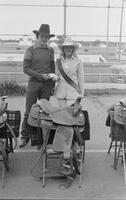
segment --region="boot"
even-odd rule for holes
[[[59,185],[59,188],[62,189],[68,189],[72,184],[77,175],[76,171],[74,170],[73,169],[73,173],[68,175],[67,177],[66,175],[66,179],[64,183]]]

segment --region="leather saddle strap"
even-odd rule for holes
[[[63,77],[78,93],[81,93],[79,86],[68,76],[67,75],[64,71],[62,67],[62,65],[61,61],[58,61],[57,64],[59,70]]]
[[[13,148],[14,150],[17,146],[17,143],[18,141],[16,136],[12,128],[9,124],[9,123],[6,122],[6,124],[8,128],[14,139],[15,143],[15,147]]]
[[[37,118],[37,139],[38,143],[39,143],[41,135],[41,122],[40,117],[40,113],[39,111]]]
[[[79,144],[79,145],[83,146],[84,144],[84,142],[79,130],[78,126],[73,126],[74,130],[74,134],[75,138]]]

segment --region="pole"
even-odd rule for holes
[[[108,0],[108,6],[107,19],[107,49],[109,45],[108,46],[109,42],[109,18],[110,4],[110,0]]]
[[[66,7],[67,1],[68,0],[64,0],[64,34],[63,34],[65,38],[66,34],[66,9],[67,5]]]
[[[120,25],[120,29],[119,42],[119,60],[120,62],[121,51],[121,47],[122,35],[122,31],[123,17],[124,4],[124,0],[122,0],[121,14]]]

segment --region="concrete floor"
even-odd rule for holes
[[[79,177],[77,177],[73,184],[69,189],[61,190],[59,187],[60,184],[63,183],[64,179],[58,179],[46,178],[46,187],[42,188],[42,180],[33,178],[30,173],[32,167],[35,160],[39,153],[37,152],[16,152],[12,155],[10,155],[10,171],[5,173],[5,188],[3,189],[0,188],[0,199],[7,199],[126,199],[126,190],[124,187],[124,182],[123,165],[119,162],[116,172],[112,167],[113,163],[113,152],[109,155],[105,152],[86,152],[85,159],[85,164],[83,167],[82,188],[78,188],[79,181]],[[51,164],[54,165],[53,161],[51,161]]]
[[[26,147],[21,150],[17,147],[14,154],[10,154],[10,171],[5,173],[5,189],[0,188],[0,199],[77,199],[75,200],[82,199],[105,199],[112,199],[126,199],[126,190],[124,187],[124,179],[123,166],[120,161],[116,171],[112,168],[114,155],[112,150],[111,154],[107,154],[107,150],[110,143],[109,132],[109,128],[105,126],[105,121],[107,114],[106,110],[112,103],[117,102],[117,100],[123,97],[122,95],[117,95],[109,96],[89,96],[84,99],[83,104],[84,108],[88,110],[90,119],[91,131],[91,140],[86,142],[85,164],[83,167],[82,188],[78,188],[79,178],[78,176],[69,189],[63,190],[59,189],[59,184],[63,183],[64,179],[47,179],[45,188],[42,187],[42,180],[33,178],[31,175],[30,171],[39,153],[36,149],[36,147],[31,147],[29,143]],[[25,97],[14,97],[9,99],[8,97],[9,109],[20,109],[23,117],[25,101]],[[52,166],[54,161],[52,161]],[[20,143],[20,137],[19,140]]]

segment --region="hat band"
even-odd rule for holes
[[[39,34],[48,35],[50,35],[50,33],[46,33],[46,32],[39,31]]]

